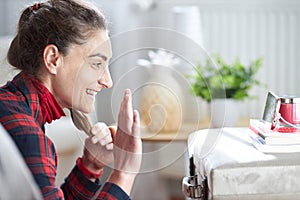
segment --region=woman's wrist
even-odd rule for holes
[[[117,185],[121,188],[122,188],[129,196],[135,179],[137,174],[133,173],[122,172],[122,171],[117,170],[113,170],[108,180],[108,182],[109,182],[113,183]]]
[[[77,166],[82,173],[90,179],[98,179],[103,173],[103,168],[96,167],[94,164],[88,161],[83,157],[79,157],[76,161]]]
[[[82,162],[86,168],[87,168],[92,171],[96,173],[100,171],[105,167],[101,165],[101,166],[98,164],[96,164],[93,162],[91,160],[88,156],[84,156],[83,154],[82,158]]]

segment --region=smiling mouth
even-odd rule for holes
[[[88,95],[95,96],[97,95],[98,91],[91,89],[86,89],[86,92]]]

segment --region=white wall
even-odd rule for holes
[[[200,9],[204,43],[205,48],[211,53],[219,53],[226,61],[231,62],[238,56],[245,65],[259,57],[263,57],[263,66],[257,76],[265,85],[253,88],[250,94],[257,95],[257,98],[253,100],[247,100],[243,102],[242,115],[250,117],[261,117],[266,96],[268,90],[272,90],[279,95],[289,94],[296,95],[300,95],[300,89],[297,83],[300,68],[299,51],[300,42],[299,38],[300,20],[300,2],[296,0],[202,0],[177,0],[175,1],[165,0],[156,1],[156,8],[142,12],[138,10],[134,10],[130,4],[118,10],[117,1],[114,1],[114,9],[109,13],[113,24],[113,35],[137,28],[146,27],[160,27],[174,29],[174,23],[172,16],[172,8],[175,6],[197,5]],[[136,66],[134,62],[137,57],[137,55],[131,57],[127,55],[122,62],[122,66],[112,67],[115,82],[119,80],[121,76],[131,70]],[[143,34],[144,35],[137,35],[135,41],[125,41],[115,45],[115,51],[118,55],[118,49],[124,46],[130,46],[132,42],[141,43],[145,40],[152,38],[154,43],[158,41],[159,36]],[[147,75],[143,72],[138,76],[123,83],[135,89],[140,82],[140,75],[145,82]],[[103,108],[111,108],[110,102],[106,103],[101,102],[99,107],[100,111]],[[145,57],[145,52],[141,52],[141,57]],[[113,111],[118,109],[112,105]],[[132,5],[133,1],[126,1]],[[110,97],[110,91],[107,95]]]

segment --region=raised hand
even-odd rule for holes
[[[114,169],[108,181],[115,183],[124,189],[128,193],[130,193],[132,185],[134,181],[136,175],[139,171],[141,165],[142,153],[142,144],[140,136],[140,119],[138,111],[134,110],[133,112],[132,103],[132,97],[130,89],[126,89],[121,103],[120,110],[118,117],[118,127],[116,132],[113,136],[113,142],[114,146],[113,150],[114,160]]]

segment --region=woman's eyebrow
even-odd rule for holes
[[[97,54],[93,54],[89,56],[89,58],[98,57],[102,58],[104,61],[107,61],[107,57],[105,55],[98,53]]]

